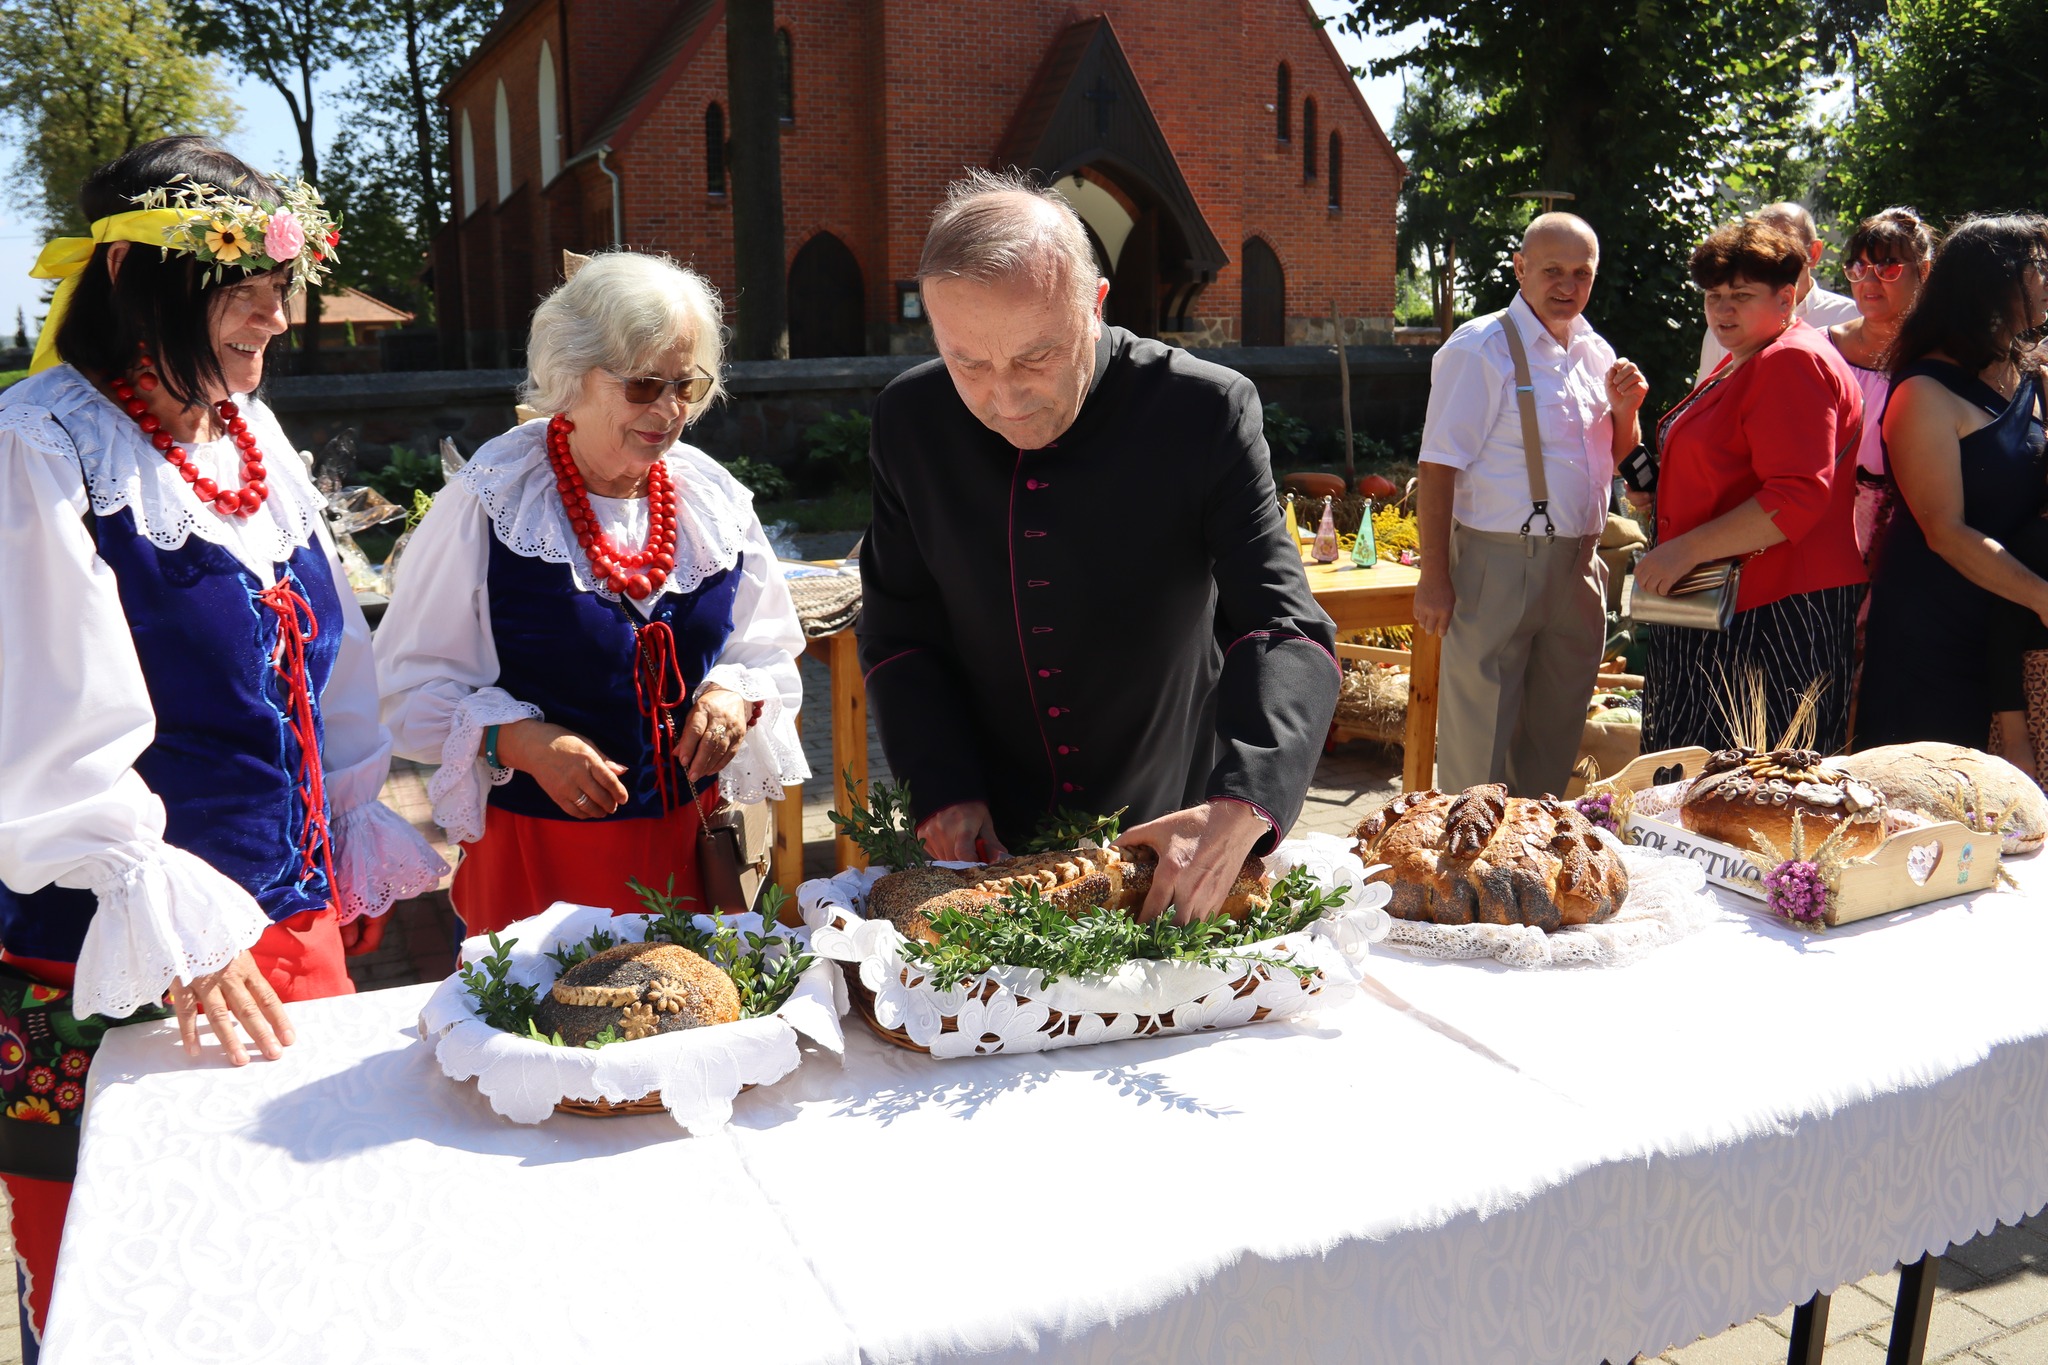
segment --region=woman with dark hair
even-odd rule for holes
[[[1793,730],[1805,696],[1818,694],[1808,746],[1832,752],[1846,744],[1854,622],[1866,576],[1851,525],[1854,481],[1847,473],[1863,413],[1849,365],[1823,334],[1795,317],[1796,287],[1807,255],[1794,237],[1761,218],[1720,227],[1694,251],[1689,269],[1703,295],[1707,324],[1729,356],[1660,421],[1655,546],[1636,566],[1636,593],[1665,594],[1699,564],[1744,558],[1733,620],[1725,632],[1670,626],[1651,627],[1647,645],[1643,740],[1646,751],[1698,745],[1717,750],[1748,742],[1776,743]],[[1760,693],[1767,735],[1737,732]]]
[[[1868,565],[1876,542],[1888,522],[1895,492],[1885,467],[1880,418],[1890,391],[1888,353],[1913,306],[1931,265],[1938,234],[1910,208],[1893,207],[1866,218],[1854,230],[1843,248],[1844,268],[1860,316],[1826,329],[1830,340],[1847,360],[1861,393],[1865,418],[1857,450],[1855,522],[1857,541]]]
[[[34,273],[60,281],[30,374],[0,399],[0,541],[6,548],[9,588],[0,601],[0,1001],[0,1170],[5,1170],[31,1334],[41,1331],[92,1049],[109,1023],[172,998],[187,1053],[199,1056],[201,1015],[231,1065],[249,1060],[236,1026],[270,1059],[294,1037],[281,1002],[350,992],[341,927],[433,886],[445,868],[422,838],[378,802],[391,744],[379,720],[369,633],[324,527],[321,497],[257,391],[291,292],[322,277],[339,238],[308,185],[277,186],[208,142],[178,137],[147,144],[93,173],[80,196],[92,236],[51,242]]]
[[[2033,769],[2022,725],[2026,711],[2017,666],[1994,669],[1986,643],[2005,603],[2048,622],[2048,582],[2013,552],[2011,542],[2035,537],[2048,463],[2044,450],[2042,352],[2034,342],[2048,318],[2048,219],[2032,215],[1974,217],[1949,233],[1893,349],[1891,398],[1882,418],[1886,457],[1902,499],[1874,568],[1858,716],[1858,747],[1924,740],[1984,747],[1999,716],[1997,750]]]

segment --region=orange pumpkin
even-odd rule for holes
[[[1344,481],[1340,476],[1324,473],[1298,472],[1286,475],[1282,482],[1284,488],[1306,497],[1319,499],[1324,497],[1341,498],[1345,495]]]
[[[1356,487],[1358,494],[1378,500],[1385,500],[1397,497],[1399,490],[1393,481],[1381,474],[1370,474],[1359,477]]]

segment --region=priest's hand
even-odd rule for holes
[[[1133,828],[1116,840],[1119,847],[1143,846],[1158,853],[1152,884],[1138,918],[1149,922],[1172,905],[1178,924],[1218,916],[1246,858],[1271,827],[1257,809],[1242,801],[1219,798],[1200,806],[1180,810]]]
[[[690,709],[677,744],[676,757],[687,766],[688,778],[692,785],[728,766],[746,736],[752,705],[737,692],[713,685],[703,688]]]
[[[993,862],[1010,856],[996,833],[988,806],[983,801],[969,801],[948,806],[929,817],[917,827],[917,835],[933,858],[940,861]]]
[[[278,1060],[284,1047],[295,1042],[295,1034],[281,1001],[248,952],[244,950],[219,971],[196,978],[189,986],[174,980],[169,991],[187,1056],[196,1058],[201,1054],[197,1018],[203,1012],[231,1067],[246,1065],[249,1055],[235,1026],[237,1020],[266,1060]]]
[[[628,768],[607,758],[585,738],[565,728],[532,718],[501,725],[497,755],[506,766],[529,774],[568,816],[580,819],[596,819],[610,814],[629,798],[620,777]]]

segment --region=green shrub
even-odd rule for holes
[[[434,493],[442,487],[445,477],[438,453],[419,453],[399,444],[391,447],[388,464],[382,469],[362,472],[365,484],[401,507],[413,508],[417,492]]]
[[[872,422],[866,413],[850,411],[833,415],[810,425],[803,434],[806,456],[805,481],[821,491],[845,490],[852,491],[867,490],[871,485],[871,473],[868,459]]]
[[[788,497],[791,490],[790,480],[781,469],[771,464],[744,456],[740,456],[723,462],[726,469],[734,478],[752,492],[757,501],[772,501]]]
[[[1312,433],[1307,423],[1286,412],[1278,403],[1267,403],[1263,407],[1264,435],[1273,465],[1296,461],[1311,439]]]

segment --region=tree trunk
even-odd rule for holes
[[[419,182],[417,190],[416,227],[420,242],[430,242],[438,226],[438,194],[435,139],[429,113],[419,44],[420,24],[416,0],[404,0],[402,18],[405,31],[407,78],[416,143],[416,168]]]
[[[1454,235],[1446,241],[1443,263],[1439,275],[1436,303],[1436,321],[1441,342],[1447,342],[1454,330],[1455,312],[1455,287],[1457,252],[1457,239]]]
[[[319,372],[319,360],[321,315],[320,296],[317,288],[308,287],[305,293],[305,317],[301,340],[302,355],[298,372],[310,374]],[[318,164],[313,125],[313,111],[310,73],[306,73],[304,82],[306,97],[303,114],[295,120],[301,145],[302,175],[308,183],[318,187]]]
[[[775,28],[773,0],[728,0],[726,7],[727,71],[731,153],[730,184],[738,295],[734,355],[740,360],[779,359],[788,356],[785,241],[780,165]]]

